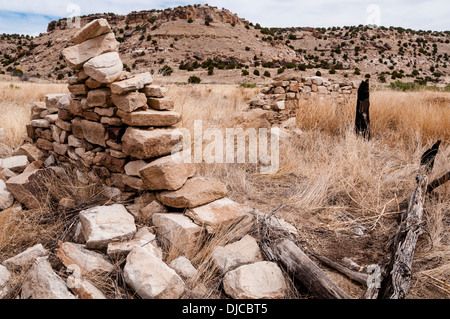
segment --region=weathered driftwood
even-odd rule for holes
[[[432,182],[428,184],[427,189],[427,193],[431,193],[434,189],[442,185],[450,180],[450,171],[449,171],[442,176],[432,181]]]
[[[292,273],[312,294],[321,299],[351,299],[351,297],[342,290],[327,276],[325,272],[318,267],[298,246],[288,239],[285,239],[276,245],[274,251],[278,258],[287,268],[288,272]]]
[[[421,157],[421,161],[419,165],[424,166],[426,174],[432,171],[434,164],[436,156],[438,152],[441,141],[442,140],[438,140],[432,147],[425,151]]]
[[[324,256],[316,255],[314,253],[314,257],[315,257],[323,263],[328,266],[338,271],[346,276],[352,280],[357,282],[363,285],[367,285],[367,281],[369,276],[366,274],[358,272],[351,270],[346,267],[335,262]]]
[[[422,175],[416,177],[418,185],[411,197],[408,209],[402,218],[399,230],[393,238],[391,247],[392,255],[390,259],[381,267],[381,276],[380,285],[373,285],[367,290],[365,298],[369,299],[405,299],[410,287],[412,274],[412,263],[416,245],[418,238],[422,231],[421,223],[422,219],[423,207],[428,180],[427,175]]]

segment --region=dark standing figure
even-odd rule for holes
[[[369,108],[370,104],[369,99],[369,80],[367,79],[361,83],[358,89],[357,96],[357,103],[355,125],[355,130],[356,134],[362,135],[365,139],[370,140],[370,125]]]
[[[420,165],[425,167],[426,174],[432,171],[434,164],[435,158],[438,152],[441,141],[442,140],[438,140],[431,148],[424,152],[423,156],[422,154]]]

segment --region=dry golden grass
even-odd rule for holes
[[[342,105],[335,105],[326,101],[304,100],[295,105],[297,126],[304,134],[292,133],[290,138],[283,140],[280,145],[280,167],[277,173],[272,175],[259,175],[257,164],[199,164],[199,174],[216,178],[227,183],[230,198],[268,212],[282,203],[287,203],[286,207],[279,215],[291,222],[299,229],[301,238],[309,242],[311,248],[319,253],[337,258],[350,257],[365,265],[382,262],[383,246],[396,230],[399,212],[406,209],[412,192],[415,187],[415,175],[421,172],[419,165],[421,154],[438,139],[443,140],[433,169],[429,176],[431,181],[449,170],[450,146],[450,94],[437,92],[411,92],[373,91],[371,95],[371,121],[372,137],[369,142],[355,136],[353,132],[355,97]],[[208,87],[195,87],[191,95],[182,94],[176,106],[186,120],[182,126],[192,129],[193,120],[203,120],[203,127],[233,127],[232,117],[247,107],[245,103],[248,95],[241,92],[234,94],[231,103],[214,90],[210,92]],[[449,228],[448,215],[450,211],[449,184],[438,189],[435,195],[428,197],[425,203],[426,230],[430,233],[419,243],[416,255],[419,261],[441,256],[442,261],[434,274],[439,278],[450,279],[442,270],[449,270]],[[424,289],[424,295],[441,298],[450,296],[436,294],[417,281],[411,291],[411,296],[419,296]],[[308,230],[317,228],[333,232],[332,238],[311,234]],[[353,230],[362,226],[366,235],[359,240],[353,234]],[[178,90],[172,88],[171,94],[177,102]],[[374,248],[363,251],[367,241]],[[345,241],[341,236],[347,236]]]
[[[33,102],[44,101],[45,94],[62,93],[68,93],[67,85],[63,84],[43,84],[23,82],[0,82],[0,127],[5,129],[5,141],[2,143],[14,148],[21,144],[23,140],[23,134],[26,133],[25,127],[30,121],[30,106]]]
[[[179,126],[190,129],[192,129],[195,120],[202,120],[208,123],[220,124],[223,127],[227,127],[227,119],[234,114],[243,110],[246,106],[246,101],[258,93],[258,88],[251,89],[240,87],[236,85],[195,85],[190,84],[186,85],[172,85],[168,86],[168,95],[175,103],[176,111],[182,113],[182,120]]]
[[[21,252],[25,249],[41,242],[45,247],[56,247],[59,239],[63,241],[71,238],[75,225],[77,214],[80,210],[88,208],[100,203],[103,204],[109,201],[103,194],[103,187],[99,184],[83,185],[77,178],[73,172],[67,169],[63,169],[55,173],[50,169],[47,174],[42,176],[41,182],[45,191],[41,197],[42,204],[39,208],[27,210],[16,209],[14,206],[1,212],[0,217],[0,259],[3,260]],[[76,206],[69,208],[64,208],[59,206],[59,201],[64,198],[70,198],[74,200]]]
[[[362,265],[382,262],[384,244],[396,230],[399,211],[406,209],[408,200],[415,186],[414,176],[420,172],[419,162],[421,154],[439,138],[442,142],[430,180],[449,170],[450,146],[450,94],[435,92],[418,92],[406,93],[374,90],[371,94],[371,117],[372,139],[368,142],[354,136],[353,129],[355,99],[351,99],[342,105],[334,105],[324,101],[301,101],[296,107],[297,128],[303,131],[280,141],[280,169],[274,175],[259,175],[257,164],[198,164],[199,174],[216,178],[227,184],[230,198],[269,213],[283,202],[287,206],[276,215],[294,224],[299,230],[299,239],[313,251],[339,261],[343,257],[350,257]],[[437,189],[436,194],[427,198],[425,203],[424,226],[428,234],[419,242],[413,271],[417,276],[409,295],[421,298],[449,298],[436,280],[449,282],[450,248],[448,215],[450,211],[449,184]],[[168,95],[175,101],[175,110],[182,113],[183,121],[178,125],[192,131],[194,120],[203,120],[203,127],[233,127],[240,123],[231,120],[247,108],[246,101],[257,93],[258,89],[247,89],[232,85],[170,85]],[[0,213],[0,259],[18,252],[23,248],[44,240],[51,246],[57,245],[55,239],[65,235],[68,224],[53,204],[42,210],[14,213],[10,210]],[[65,86],[25,84],[18,90],[4,83],[2,89],[0,125],[9,130],[9,145],[13,147],[20,144],[24,126],[29,121],[27,104],[43,98],[44,94],[66,92]],[[207,296],[214,295],[219,276],[212,265],[209,254],[215,246],[225,244],[244,234],[225,229],[226,236],[210,241],[192,262],[203,271],[203,277],[194,279],[191,285],[205,284]],[[69,196],[87,205],[95,192],[80,189],[78,184],[69,181],[71,176],[67,181],[51,186],[58,199]],[[106,289],[109,295],[123,296],[123,291],[119,291],[120,272],[115,280],[111,280]],[[352,296],[359,297],[364,289],[347,282],[348,287],[352,286]],[[354,228],[363,226],[365,230],[362,237],[353,235]],[[169,250],[167,258],[171,260],[180,253]],[[11,118],[18,119],[16,124]]]

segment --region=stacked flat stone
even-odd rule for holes
[[[329,98],[337,102],[344,102],[345,98],[356,92],[359,85],[360,81],[353,81],[336,83],[332,83],[318,76],[304,77],[289,75],[284,75],[274,78],[273,82],[267,87],[263,88],[257,96],[249,101],[250,107],[257,107],[269,110],[281,111],[285,109],[285,101],[315,98]]]
[[[64,49],[63,55],[69,65],[77,74],[69,79],[69,94],[47,95],[45,103],[34,103],[32,110],[32,122],[27,127],[28,135],[44,153],[46,167],[54,164],[51,158],[82,165],[90,170],[86,183],[95,178],[101,178],[112,188],[136,194],[135,203],[126,207],[120,204],[95,207],[79,212],[80,219],[74,238],[79,243],[62,243],[57,255],[68,268],[80,256],[79,264],[86,266],[83,255],[92,258],[92,248],[106,253],[112,258],[125,257],[124,280],[143,298],[179,298],[183,292],[185,284],[181,277],[188,277],[185,272],[178,274],[162,261],[162,254],[153,234],[139,234],[135,222],[154,226],[160,242],[188,258],[196,256],[203,242],[224,224],[244,219],[251,222],[255,216],[254,210],[228,199],[226,186],[221,181],[197,176],[194,164],[176,160],[177,153],[182,150],[182,134],[173,126],[181,120],[181,115],[173,111],[174,103],[165,96],[167,89],[152,84],[151,73],[144,73],[131,76],[122,70],[122,63],[117,53],[118,47],[106,19],[98,19],[88,24],[73,37],[74,46]],[[229,277],[224,281],[227,294],[234,298],[280,298],[285,295],[286,287],[281,271],[274,263],[263,262],[256,241],[250,237],[222,249],[227,253],[216,252],[216,266]],[[37,161],[21,174],[7,181],[6,185],[16,198],[30,208],[39,208],[40,199],[34,192],[45,169],[41,169],[42,162]],[[104,297],[89,286],[89,292],[72,291],[77,294],[97,298]],[[261,290],[260,277],[267,278],[268,282],[263,284],[265,290]],[[107,270],[110,265],[102,261]],[[30,296],[36,296],[36,292],[29,292]],[[173,268],[179,268],[175,262]]]
[[[72,41],[75,45],[65,49],[62,53],[67,63],[77,73],[67,81],[70,94],[57,94],[47,95],[45,103],[35,103],[32,109],[32,122],[27,128],[28,136],[36,143],[37,147],[51,153],[62,161],[72,161],[92,169],[96,174],[122,190],[137,190],[152,189],[143,184],[136,166],[142,166],[156,157],[171,154],[172,148],[180,141],[181,137],[172,140],[173,125],[180,121],[181,115],[173,110],[174,103],[165,96],[167,89],[152,84],[152,78],[149,72],[132,76],[123,70],[123,65],[118,53],[119,44],[116,40],[107,21],[103,18],[93,21],[76,33]],[[170,184],[167,189],[176,187]]]

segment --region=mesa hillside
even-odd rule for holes
[[[81,17],[81,28],[69,28],[65,19],[50,22],[47,32],[35,38],[6,35],[1,36],[0,133],[0,299],[424,299],[449,297],[450,249],[449,199],[450,111],[447,68],[450,33],[367,27],[265,29],[226,10],[198,5],[171,9],[134,12],[124,16],[106,14]]]
[[[450,33],[446,32],[404,29],[400,27],[381,27],[355,26],[324,28],[293,27],[289,28],[270,28],[241,18],[227,10],[208,6],[196,5],[163,10],[151,10],[131,13],[127,15],[103,14],[90,15],[81,18],[81,27],[98,18],[104,18],[109,22],[116,38],[121,44],[119,51],[126,70],[134,72],[149,71],[166,82],[187,82],[190,76],[198,76],[205,83],[268,83],[270,78],[286,70],[296,70],[304,76],[314,75],[318,72],[333,80],[354,79],[370,75],[373,83],[389,83],[396,80],[411,82],[443,85],[448,84],[448,56],[450,52]],[[34,38],[17,35],[4,35],[0,36],[1,73],[18,75],[33,79],[63,81],[73,73],[61,57],[60,52],[70,44],[70,40],[76,30],[68,27],[66,18],[49,23],[46,33]]]

